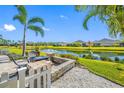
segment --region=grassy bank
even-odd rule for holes
[[[74,47],[60,46],[55,47],[57,46],[37,46],[41,49],[59,49],[64,50],[77,51],[85,51],[89,50],[89,48],[89,47]],[[99,51],[98,52],[100,51],[105,52],[119,52],[124,53],[124,47],[90,47],[90,48],[92,51],[97,51],[95,52]],[[19,47],[10,47],[4,46],[0,46],[0,49],[4,49],[5,48],[10,49],[8,48],[14,49],[12,48],[16,49],[19,49]],[[35,49],[36,46],[27,46],[26,49],[29,50]]]
[[[106,78],[112,81],[124,86],[124,64],[109,62],[95,60],[86,59],[80,58],[79,57],[78,61],[81,65],[85,66],[88,70],[96,74]]]
[[[38,45],[39,49],[50,49],[65,50],[79,52],[83,52],[89,50],[89,47],[69,47],[65,46],[67,47],[61,46],[56,46],[58,47],[52,46],[39,46]],[[124,53],[124,47],[90,47],[90,49],[94,52],[109,52],[120,53]],[[5,46],[0,46],[0,49],[7,49],[11,52],[19,54],[21,54],[22,50],[21,52],[21,48],[18,47],[20,46],[16,47],[11,47],[13,46],[9,47]],[[25,51],[30,51],[34,49],[35,49],[36,46],[27,46],[26,48],[27,50]]]
[[[113,52],[120,53],[124,53],[124,47],[90,47],[90,49],[94,52],[100,52],[98,51],[103,52]],[[89,47],[65,47],[57,46],[59,47],[49,46],[40,46],[40,49],[56,49],[60,50],[58,49],[63,50],[75,51],[79,52],[77,51],[85,51],[89,50]],[[30,46],[29,48],[31,48]]]

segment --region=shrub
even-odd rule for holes
[[[35,51],[37,52],[36,56],[40,56],[40,48],[39,47],[35,47]]]
[[[116,56],[114,60],[116,61],[120,61],[121,60],[117,57]]]
[[[109,62],[114,61],[110,58],[105,56],[101,56],[100,59],[104,61],[111,61]]]
[[[39,51],[39,47],[35,47],[35,51]]]
[[[114,61],[110,58],[109,57],[107,61],[113,62]]]
[[[87,56],[85,55],[81,56],[84,58]]]
[[[93,56],[89,54],[90,55],[85,55],[85,57],[83,58],[89,59],[93,59]]]
[[[96,59],[98,58],[90,54],[88,55],[83,55],[83,58],[90,59]]]
[[[61,57],[73,59],[78,60],[78,57],[74,56],[70,54],[60,54],[59,56]]]
[[[104,61],[107,60],[107,57],[103,56],[101,56],[100,59]]]

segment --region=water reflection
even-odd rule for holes
[[[89,53],[89,51],[85,51],[85,52],[80,51],[76,52],[78,51],[74,51],[60,50],[49,49],[45,49],[40,51],[48,53],[62,54],[69,54],[80,57],[83,57],[83,55],[88,55]],[[100,59],[100,56],[105,56],[111,58],[112,60],[116,59],[114,58],[117,57],[121,60],[123,60],[124,58],[124,53],[120,53],[106,52],[93,52],[91,51],[93,56],[97,57],[97,59]]]

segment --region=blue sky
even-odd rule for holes
[[[44,37],[38,36],[37,37],[33,31],[27,31],[26,34],[26,41],[31,41],[48,42],[52,41],[53,42],[63,41],[68,42],[72,42],[77,40],[90,41],[88,40],[92,41],[101,39],[106,38],[110,38],[108,34],[108,30],[106,25],[101,22],[98,18],[93,18],[89,20],[88,25],[89,29],[87,32],[82,26],[82,24],[83,20],[87,13],[87,11],[85,11],[81,13],[79,13],[74,10],[74,6],[26,6],[26,7],[28,14],[28,18],[36,16],[43,18],[45,22],[45,26],[44,28],[45,32],[45,36]],[[22,40],[23,34],[23,26],[17,21],[13,21],[13,16],[18,13],[15,7],[13,6],[0,6],[0,14],[1,12],[0,19],[0,34],[2,34],[4,38],[17,41],[20,40]]]

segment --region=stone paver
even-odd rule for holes
[[[52,83],[52,88],[121,88],[122,86],[116,84],[110,81],[105,79],[90,72],[86,69],[81,68],[77,67],[72,68],[70,71],[69,71],[66,73],[61,77],[59,79]]]

